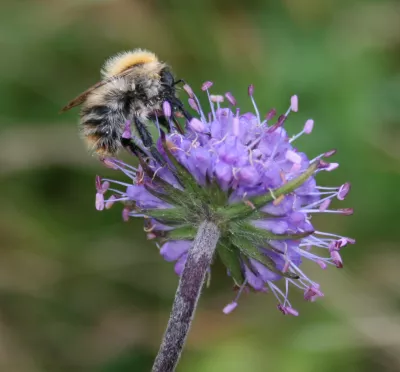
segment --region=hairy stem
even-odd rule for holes
[[[207,271],[210,266],[220,234],[218,227],[212,222],[208,221],[204,221],[200,226],[193,244],[189,252],[185,266],[179,282],[168,324],[166,331],[152,369],[153,372],[170,372],[175,370],[191,324]]]

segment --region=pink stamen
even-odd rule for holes
[[[337,199],[342,201],[342,199],[343,201],[349,192],[351,188],[351,184],[347,182],[340,187],[337,195]]]
[[[275,131],[277,129],[283,125],[287,117],[286,115],[283,115],[279,116],[277,123],[276,123],[270,127],[269,128],[267,131],[267,133],[271,133]]]
[[[103,182],[101,186],[101,190],[98,191],[103,193],[103,194],[108,190],[110,186],[110,182],[108,181],[104,181],[106,182]]]
[[[224,97],[221,95],[210,95],[210,99],[211,101],[216,103],[220,103],[224,102]]]
[[[335,153],[336,155],[337,150],[335,149],[333,149],[323,154],[323,156],[327,158],[328,157],[330,157],[334,155]]]
[[[298,112],[298,99],[297,95],[293,95],[291,98],[291,110],[294,112]]]
[[[184,83],[183,88],[189,96],[191,98],[195,97],[194,96],[194,93],[192,89],[188,84],[185,84]]]
[[[197,104],[195,100],[191,98],[190,99],[189,97],[188,102],[191,108],[197,112],[198,113],[199,113],[199,109]]]
[[[348,244],[355,244],[355,239],[353,239],[344,237],[339,239],[336,242],[336,248],[339,248],[337,249],[344,247]]]
[[[304,129],[304,133],[309,134],[311,133],[314,125],[314,121],[312,119],[308,119],[306,122],[303,131]]]
[[[101,211],[104,209],[104,197],[103,193],[98,193],[100,192],[96,193],[96,197],[95,204],[96,210]]]
[[[225,314],[230,314],[237,306],[238,305],[237,302],[233,302],[229,304],[224,307],[223,312]]]
[[[231,105],[236,106],[237,102],[234,96],[229,92],[228,91],[225,95],[225,96]]]
[[[347,216],[352,215],[353,215],[354,211],[354,209],[352,208],[345,208],[343,209],[338,209],[339,212]]]
[[[124,222],[127,222],[129,220],[130,210],[129,208],[124,208],[122,212],[122,217]]]
[[[311,286],[305,290],[304,297],[305,300],[308,301],[314,302],[318,297],[323,297],[324,295],[319,289],[314,286]]]
[[[213,86],[213,82],[209,81],[207,81],[203,83],[201,88],[204,92],[205,91],[207,90]]]
[[[104,158],[100,159],[103,164],[108,168],[116,170],[117,169],[119,169],[117,165],[115,164],[111,158]]]
[[[320,161],[321,168],[320,166],[320,168],[326,171],[332,171],[339,167],[339,163],[329,163],[322,161]]]
[[[271,109],[267,114],[265,118],[268,121],[274,118],[277,112],[276,109]]]
[[[331,252],[330,252],[333,263],[335,264],[337,268],[343,268],[343,262],[341,257],[338,251],[336,250],[331,250]]]
[[[96,175],[95,180],[96,190],[99,191],[101,190],[102,186],[101,187],[102,181],[102,180],[100,176]]]
[[[325,211],[329,206],[331,202],[331,199],[327,199],[325,200],[321,203],[321,204],[319,208],[320,211]]]
[[[249,84],[248,90],[248,94],[249,96],[253,96],[254,92],[254,86],[252,83],[250,86]]]
[[[296,318],[299,314],[300,313],[296,310],[290,307],[286,307],[286,310],[287,314],[294,316],[296,316]]]
[[[106,209],[110,209],[115,202],[116,198],[114,195],[111,195],[109,199],[106,201],[105,206]]]
[[[278,310],[280,310],[284,315],[288,315],[288,314],[293,316],[297,316],[299,315],[298,311],[290,307],[281,305],[282,304],[278,304],[277,306]]]

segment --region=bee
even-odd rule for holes
[[[189,121],[192,116],[185,110],[181,101],[176,97],[176,85],[183,80],[175,81],[170,69],[165,63],[160,61],[154,53],[140,49],[117,54],[106,61],[101,71],[102,80],[85,91],[67,104],[60,112],[64,112],[78,105],[82,105],[80,116],[80,127],[82,134],[90,149],[101,157],[114,156],[123,146],[134,152],[140,151],[143,155],[143,149],[132,141],[122,137],[127,120],[134,125],[144,147],[156,152],[151,135],[145,124],[146,120],[160,116],[160,121],[168,127],[168,122],[162,116],[162,106],[165,101],[169,102],[173,112],[180,112]],[[174,114],[172,118],[179,127]]]

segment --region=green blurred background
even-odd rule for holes
[[[287,127],[292,134],[300,130],[305,119],[312,117],[316,123],[314,133],[299,140],[298,145],[312,156],[332,148],[339,149],[335,158],[341,165],[337,171],[319,175],[319,183],[329,186],[351,181],[354,189],[348,198],[334,207],[355,207],[354,217],[318,216],[312,220],[317,228],[357,238],[357,245],[344,249],[345,268],[323,271],[316,265],[303,265],[312,278],[321,283],[326,297],[315,303],[304,303],[301,293],[291,292],[291,300],[302,316],[297,318],[281,316],[271,295],[243,294],[238,308],[229,316],[222,315],[222,307],[233,299],[232,283],[219,263],[215,263],[211,287],[204,294],[178,371],[257,371],[400,371],[399,209],[400,165],[400,5],[399,1],[271,0],[212,0],[192,1],[164,0],[140,1],[82,0],[54,1],[2,0],[0,15],[0,174],[1,178],[0,241],[0,372],[77,371],[115,372],[149,371],[167,321],[177,282],[172,265],[163,261],[153,243],[146,242],[141,221],[121,222],[121,205],[101,214],[94,209],[94,178],[97,173],[123,179],[122,175],[103,168],[95,158],[88,155],[77,133],[78,110],[60,116],[57,112],[65,103],[99,79],[99,70],[105,58],[119,51],[139,47],[150,49],[174,67],[175,74],[186,79],[196,90],[205,79],[214,81],[214,92],[232,91],[243,110],[252,109],[247,94],[247,84],[255,83],[258,106],[264,114],[273,106],[281,112],[287,109],[291,94],[299,94],[300,112],[292,116]]]

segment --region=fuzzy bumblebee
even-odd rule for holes
[[[78,105],[82,105],[80,116],[80,128],[83,136],[87,143],[89,148],[101,157],[115,155],[121,147],[128,147],[132,151],[136,151],[135,145],[130,141],[125,141],[123,137],[125,123],[129,121],[134,124],[142,145],[146,148],[154,147],[151,136],[145,124],[146,120],[162,114],[162,106],[164,102],[168,101],[174,111],[179,111],[189,120],[191,118],[176,95],[176,84],[180,82],[175,80],[168,66],[159,60],[155,54],[141,49],[121,53],[108,59],[102,69],[102,80],[78,96],[66,105],[61,111],[66,111]]]

